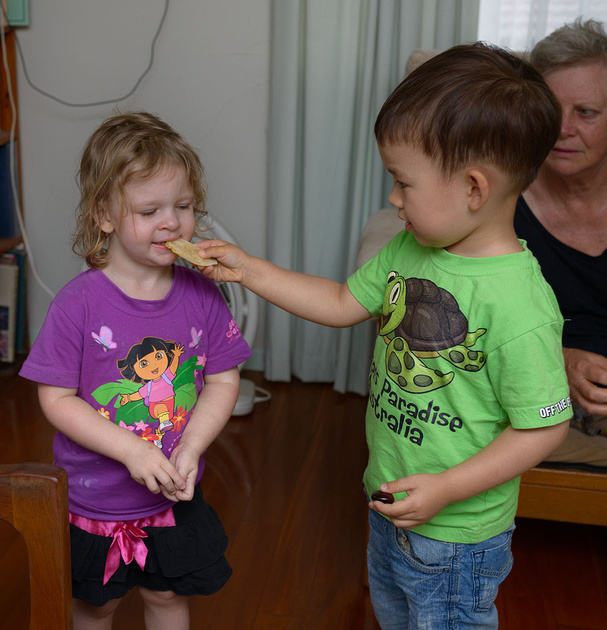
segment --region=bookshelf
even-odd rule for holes
[[[8,79],[3,62],[0,67],[0,150],[7,148],[10,142],[11,128],[13,121],[13,114],[9,96]],[[7,65],[9,69],[12,92],[15,104],[17,108],[17,77],[15,35],[13,30],[10,26],[4,28],[7,57]],[[21,236],[0,234],[0,255],[11,249],[22,241]],[[16,159],[17,157],[16,171],[18,175],[18,195],[21,200],[20,156],[19,143],[19,122],[17,119],[15,127]]]
[[[11,155],[15,155],[16,191],[20,210],[22,194],[21,186],[19,134],[17,111],[17,78],[15,33],[10,26],[5,27],[1,25],[5,46],[1,51],[0,68],[0,364],[13,362],[28,348],[26,302],[26,277],[27,255],[23,247],[19,223],[15,214],[15,201],[11,179]],[[11,104],[10,92],[14,103],[15,115]],[[10,131],[15,127],[13,137]],[[6,49],[6,60],[3,54]]]

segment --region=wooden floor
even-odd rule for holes
[[[191,600],[193,630],[377,630],[364,581],[364,566],[367,510],[360,483],[366,456],[363,423],[365,399],[356,395],[339,395],[328,384],[265,383],[259,373],[244,373],[272,393],[272,400],[257,404],[251,415],[232,419],[208,452],[207,467],[202,483],[206,499],[218,510],[231,541],[227,554],[235,573],[223,590],[210,598],[196,597]],[[497,597],[501,628],[505,630],[607,630],[607,530],[599,527],[519,519],[513,543],[515,565]],[[16,375],[15,368],[0,367],[3,438],[0,442],[0,462],[38,461],[51,462],[52,430],[40,413],[34,386]],[[5,523],[0,526],[0,630],[19,630],[28,628],[27,558],[23,542]],[[143,630],[141,602],[136,592],[126,596],[115,617],[115,630]]]

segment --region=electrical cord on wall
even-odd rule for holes
[[[154,60],[154,54],[156,42],[160,34],[168,11],[169,0],[165,0],[164,10],[155,34],[152,41],[148,66],[140,76],[131,90],[123,96],[118,98],[86,103],[74,103],[66,101],[45,91],[34,84],[30,79],[19,39],[15,36],[16,45],[26,81],[30,87],[44,96],[68,107],[90,107],[110,104],[120,102],[130,97],[137,89],[144,78],[152,68]]]
[[[12,116],[10,133],[9,154],[11,185],[14,203],[14,210],[16,214],[31,270],[34,277],[43,290],[52,298],[56,295],[41,279],[36,269],[22,217],[18,191],[16,181],[16,173],[15,140],[17,116],[17,110],[12,89],[12,82],[8,60],[4,27],[9,23],[4,5],[0,5],[0,35],[3,65],[7,79],[8,93]],[[134,93],[153,66],[155,46],[163,26],[168,10],[169,0],[165,0],[163,12],[151,44],[150,57],[148,65],[129,92],[120,98],[84,103],[71,103],[49,93],[35,85],[30,79],[18,36],[14,34],[17,51],[21,62],[26,81],[31,88],[48,98],[68,107],[91,107],[116,103],[127,99]]]

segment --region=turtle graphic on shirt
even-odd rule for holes
[[[453,295],[429,280],[416,278],[403,278],[393,271],[388,276],[379,333],[387,343],[386,354],[386,368],[388,376],[403,390],[410,393],[422,393],[432,391],[448,385],[456,375],[453,371],[444,373],[427,366],[423,359],[440,357],[459,369],[470,372],[477,372],[484,367],[486,360],[485,353],[471,349],[486,331],[485,327],[469,333],[467,320]]]

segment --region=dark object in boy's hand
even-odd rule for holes
[[[377,501],[381,502],[385,504],[390,504],[394,503],[394,498],[393,494],[381,491],[376,491],[372,494],[371,499],[373,501]]]

